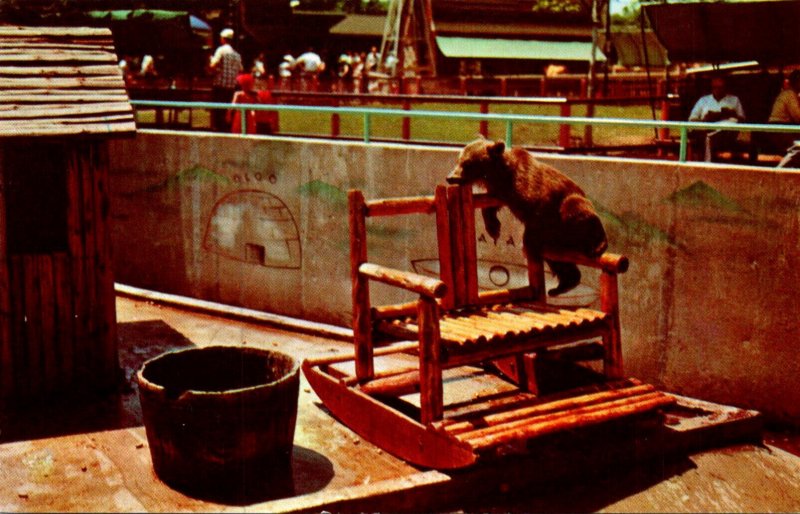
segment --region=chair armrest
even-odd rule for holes
[[[423,295],[435,298],[441,298],[446,294],[447,288],[446,284],[440,280],[410,272],[395,269],[371,263],[364,263],[359,266],[358,270],[360,274],[374,280],[405,289]]]
[[[580,254],[571,252],[553,252],[545,251],[543,255],[544,258],[555,261],[570,262],[580,265],[601,269],[603,271],[616,274],[626,272],[629,266],[629,262],[626,256],[610,253],[605,253],[596,258],[590,258]]]

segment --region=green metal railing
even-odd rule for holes
[[[800,125],[737,123],[726,123],[688,122],[618,118],[568,117],[557,116],[444,111],[424,110],[407,110],[363,107],[317,106],[274,104],[236,104],[205,102],[165,101],[146,100],[131,100],[132,106],[139,108],[178,109],[220,109],[240,111],[241,127],[242,135],[247,133],[245,111],[261,111],[327,113],[333,116],[346,115],[360,115],[363,121],[363,143],[371,143],[372,117],[416,118],[473,121],[491,121],[504,123],[506,144],[513,145],[513,128],[515,124],[554,124],[562,126],[577,125],[629,127],[675,130],[679,132],[679,162],[685,162],[687,158],[688,136],[690,130],[729,130],[741,132],[780,133],[797,133],[800,140]]]

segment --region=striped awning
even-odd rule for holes
[[[0,137],[19,136],[53,136],[95,134],[129,134],[135,132],[134,116],[114,49],[111,30],[102,28],[74,28],[1,26],[0,31]]]
[[[591,57],[591,43],[578,41],[550,41],[527,39],[498,39],[437,36],[436,41],[439,48],[443,55],[450,58],[493,59],[520,59],[554,61],[589,61]],[[604,61],[606,56],[598,49],[596,55],[597,61]]]

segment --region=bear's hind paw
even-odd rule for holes
[[[560,285],[556,287],[547,291],[550,296],[558,296],[565,293],[570,291],[577,287],[578,283],[573,284]]]

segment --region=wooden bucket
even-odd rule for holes
[[[137,375],[142,412],[154,468],[159,478],[176,489],[202,496],[252,496],[254,490],[277,484],[291,485],[291,462],[299,389],[299,362],[286,354],[262,349],[226,346],[215,346],[203,348],[191,348],[165,353],[144,363]]]

